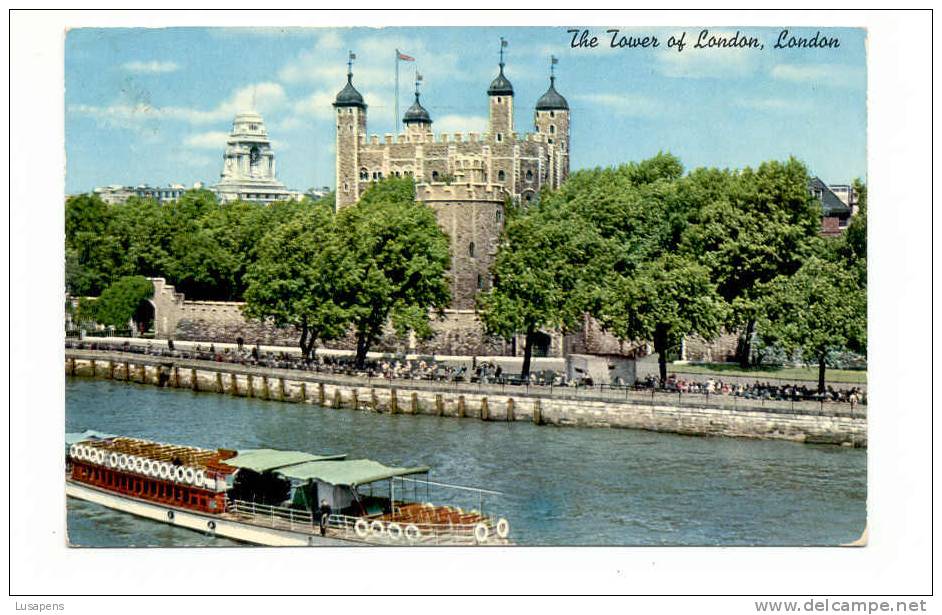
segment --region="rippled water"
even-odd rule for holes
[[[66,388],[66,431],[95,430],[210,448],[245,448],[264,447],[347,454],[352,458],[367,457],[391,465],[427,465],[433,468],[429,479],[497,490],[505,494],[487,502],[488,508],[511,520],[512,538],[521,545],[831,545],[858,539],[866,520],[866,450],[745,439],[689,437],[632,430],[540,427],[524,422],[507,424],[424,416],[382,415],[104,381],[69,379]],[[84,546],[222,546],[236,543],[136,517],[69,498],[68,523],[71,543]]]

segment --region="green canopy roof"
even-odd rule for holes
[[[225,460],[223,463],[234,467],[250,469],[256,472],[264,472],[295,465],[324,460],[343,460],[347,455],[317,455],[296,451],[284,451],[272,449],[248,449],[239,451],[236,457]]]
[[[288,478],[303,480],[315,480],[334,485],[355,486],[370,483],[395,477],[429,472],[429,468],[424,466],[407,468],[397,467],[389,467],[375,461],[364,459],[357,460],[313,461],[279,469],[278,473]]]

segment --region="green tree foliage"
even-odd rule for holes
[[[389,178],[371,186],[356,204],[345,208],[337,215],[336,236],[344,257],[340,263],[342,278],[336,285],[335,300],[348,311],[357,342],[356,361],[358,366],[363,366],[370,347],[381,337],[385,324],[390,320],[400,335],[412,329],[420,339],[431,337],[430,311],[442,311],[450,301],[450,289],[446,274],[450,266],[449,238],[438,226],[434,211],[426,205],[415,202],[414,182],[409,178]]]
[[[662,383],[667,377],[666,359],[668,351],[678,347],[688,334],[698,334],[708,339],[718,334],[725,311],[725,304],[717,294],[708,269],[687,257],[664,252],[659,258],[645,263],[630,275],[616,277],[606,285],[600,311],[597,316],[606,329],[622,340],[652,340],[659,362],[659,373]]]
[[[335,234],[333,207],[329,202],[318,203],[279,225],[262,239],[257,250],[257,260],[249,266],[246,276],[247,288],[245,293],[246,305],[244,311],[247,317],[270,321],[279,326],[294,326],[300,333],[299,346],[305,359],[312,357],[318,339],[325,341],[342,336],[349,319],[349,312],[337,302],[341,296],[340,282],[345,276],[344,262],[345,256]]]
[[[557,204],[544,200],[540,204],[523,210],[507,222],[504,237],[493,268],[494,287],[478,297],[479,313],[487,332],[507,338],[523,332],[525,338],[522,377],[528,378],[535,334],[543,327],[565,330],[575,327],[592,304],[598,289],[598,279],[605,268],[605,254],[603,241],[598,232],[565,203]]]
[[[681,182],[681,195],[691,204],[687,211],[696,212],[691,219],[692,224],[682,237],[682,250],[700,260],[709,268],[720,294],[731,305],[726,324],[727,329],[743,332],[738,352],[741,364],[748,365],[751,339],[760,313],[765,285],[779,276],[793,275],[813,251],[820,226],[820,203],[810,195],[808,188],[809,177],[804,164],[792,158],[785,162],[772,161],[763,163],[755,170],[748,168],[736,173],[705,170],[692,173]]]
[[[65,232],[66,236],[65,263],[66,284],[70,293],[76,296],[98,295],[109,285],[121,263],[121,244],[108,232],[112,220],[111,209],[96,195],[80,195],[67,198],[65,206]]]
[[[867,341],[866,316],[867,304],[866,289],[860,286],[856,274],[844,265],[824,260],[818,256],[812,256],[794,275],[778,277],[766,286],[763,299],[760,323],[765,341],[779,344],[789,352],[799,352],[806,362],[818,364],[819,371],[818,391],[824,392],[827,355],[833,351],[848,349],[865,354]]]
[[[103,325],[118,327],[124,327],[129,323],[142,302],[152,298],[154,290],[151,282],[142,276],[127,276],[119,279],[102,292],[96,300],[85,300],[80,303],[80,318],[89,319]]]

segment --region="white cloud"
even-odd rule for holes
[[[682,78],[723,78],[742,77],[751,74],[757,69],[760,51],[756,49],[726,48],[694,48],[701,31],[690,31],[687,40],[687,45],[682,52],[664,48],[657,56],[658,69],[664,76]],[[739,31],[709,30],[709,36],[730,39],[738,33],[741,38],[749,35]]]
[[[133,104],[117,103],[107,106],[79,105],[70,106],[69,110],[74,113],[94,117],[103,122],[118,125],[136,124],[151,121],[172,120],[198,124],[218,122],[230,120],[239,112],[254,109],[263,114],[282,108],[286,101],[285,91],[279,83],[264,82],[241,88],[214,108],[209,110],[170,106],[156,107],[144,102],[138,102]]]
[[[446,133],[452,133],[459,132],[463,133],[474,132],[484,133],[487,129],[488,121],[487,117],[450,114],[439,118],[433,118],[433,128],[435,132]]]
[[[786,114],[791,113],[806,113],[812,109],[811,104],[805,100],[792,100],[780,98],[747,98],[745,99],[737,99],[734,104],[739,107],[760,111]]]
[[[773,79],[795,82],[810,83],[817,85],[827,85],[843,87],[863,86],[865,78],[865,74],[862,68],[831,64],[807,64],[803,65],[787,64],[780,64],[773,67],[770,73]]]
[[[601,93],[597,94],[577,95],[573,98],[593,105],[605,107],[616,115],[639,117],[649,117],[657,115],[662,112],[664,105],[656,100],[641,95],[629,94]]]
[[[168,73],[177,71],[180,67],[177,63],[170,61],[133,61],[123,64],[122,68],[127,71],[135,73]]]
[[[191,148],[200,149],[223,150],[229,135],[225,132],[221,131],[212,131],[193,134],[185,138],[184,145]]]

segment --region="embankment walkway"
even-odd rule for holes
[[[296,403],[312,403],[331,408],[351,408],[396,414],[421,414],[495,421],[529,421],[541,425],[632,428],[692,435],[710,435],[790,440],[799,442],[867,446],[867,407],[835,403],[757,400],[721,395],[685,394],[619,389],[486,384],[413,380],[396,380],[263,367],[220,362],[107,351],[66,348],[65,371],[71,376],[89,376]]]

